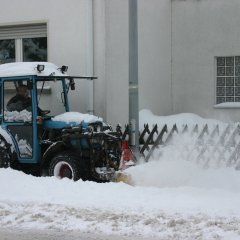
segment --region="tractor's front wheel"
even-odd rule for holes
[[[54,176],[61,179],[64,178],[68,178],[73,180],[76,181],[80,179],[86,180],[84,174],[84,170],[80,158],[69,152],[63,152],[63,153],[56,155],[51,161],[49,167],[49,174],[50,176]]]
[[[1,135],[0,138],[0,168],[6,168],[10,167],[11,159],[10,150],[8,146],[7,148],[7,144],[5,140]]]
[[[1,147],[0,148],[0,168],[6,168],[10,167],[10,162],[11,158],[7,150]]]

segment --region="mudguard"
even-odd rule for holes
[[[41,169],[42,169],[46,168],[49,164],[50,160],[52,159],[55,154],[56,153],[60,153],[58,152],[63,151],[67,149],[66,145],[63,141],[60,141],[56,142],[50,145],[45,152],[42,158],[41,163]]]

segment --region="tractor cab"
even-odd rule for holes
[[[39,176],[55,176],[59,178],[64,178],[100,181],[109,181],[113,179],[117,170],[118,172],[122,154],[122,134],[119,126],[115,131],[99,117],[93,115],[74,112],[69,112],[68,92],[75,89],[74,80],[81,79],[93,80],[96,77],[88,77],[70,76],[66,74],[67,67],[63,65],[60,69],[55,65],[51,63],[39,62],[40,63],[32,62],[28,63],[25,62],[21,63],[0,64],[0,167],[10,167]],[[43,92],[53,91],[54,93],[48,95]]]
[[[67,69],[66,65],[59,68],[55,64],[42,62],[38,63],[34,62],[27,63],[13,63],[0,65],[0,119],[1,125],[0,132],[2,141],[6,142],[11,145],[11,151],[19,164],[35,164],[43,166],[47,166],[53,155],[52,149],[57,145],[61,146],[56,151],[72,149],[70,150],[74,152],[82,152],[78,154],[83,155],[84,145],[90,148],[85,141],[81,140],[81,146],[74,147],[77,141],[75,136],[67,140],[64,137],[67,131],[71,132],[72,129],[78,129],[78,134],[82,133],[84,128],[88,129],[90,123],[99,124],[102,129],[102,120],[94,116],[85,118],[83,113],[69,113],[69,105],[68,94],[69,90],[75,90],[75,85],[74,80],[79,79],[85,79],[92,80],[96,77],[88,77],[70,76],[66,74]],[[53,89],[58,92],[57,100],[52,100],[49,96],[42,98],[43,92],[50,91]],[[57,108],[64,114],[57,116],[53,115]],[[87,153],[85,158],[90,158],[91,153]],[[47,107],[47,109],[41,107],[42,103]],[[48,149],[52,147],[51,151]]]

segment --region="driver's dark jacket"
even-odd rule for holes
[[[20,95],[17,95],[12,98],[11,98],[7,104],[7,110],[10,111],[21,111],[25,109],[29,111],[31,111],[31,98],[29,97],[24,97]]]

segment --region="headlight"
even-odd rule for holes
[[[89,132],[94,132],[94,126],[90,125],[88,127]]]
[[[98,132],[101,132],[102,130],[102,128],[99,124],[96,128],[97,133]]]

